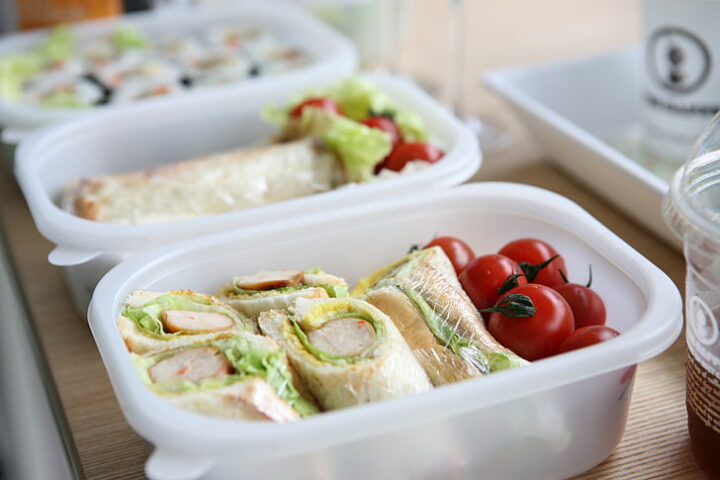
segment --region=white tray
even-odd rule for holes
[[[319,213],[196,239],[139,254],[114,268],[98,284],[88,314],[89,323],[128,424],[156,447],[145,469],[152,480],[208,479],[381,480],[489,479],[552,480],[571,477],[600,463],[618,445],[624,429],[632,389],[633,365],[661,353],[674,342],[682,328],[681,299],[676,287],[666,275],[570,200],[556,194],[526,185],[486,182],[433,191],[421,191],[408,196]],[[537,236],[554,245],[565,257],[571,279],[585,276],[588,264],[593,264],[594,288],[607,301],[608,325],[622,332],[621,336],[607,343],[534,362],[532,365],[438,388],[430,392],[326,413],[291,424],[229,421],[176,409],[148,389],[135,370],[115,323],[125,297],[136,287],[157,291],[188,288],[213,293],[232,276],[261,269],[320,267],[354,282],[405,254],[409,245],[425,241],[436,234],[455,235],[467,241],[477,253],[496,252],[506,241],[525,236]]]
[[[664,223],[661,212],[661,200],[668,189],[668,181],[676,166],[652,160],[642,153],[642,51],[637,47],[598,56],[489,72],[485,78],[487,84],[506,99],[542,145],[551,161],[555,162],[628,215],[679,249],[681,244]]]

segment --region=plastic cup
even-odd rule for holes
[[[687,163],[677,171],[671,183],[669,192],[665,199],[663,211],[666,221],[682,240],[687,266],[685,304],[686,316],[686,339],[688,350],[686,369],[688,424],[693,452],[700,466],[713,478],[720,478],[720,116],[716,115],[699,138]]]

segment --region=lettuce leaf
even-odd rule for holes
[[[80,101],[75,91],[58,90],[43,98],[41,102],[42,106],[50,108],[85,108],[89,106],[87,103]]]
[[[292,375],[287,365],[285,353],[281,350],[264,350],[251,348],[248,341],[240,337],[236,337],[231,339],[223,340],[216,343],[233,365],[239,375],[244,376],[258,376],[262,378],[275,390],[278,395],[289,403],[296,411],[302,417],[314,414],[318,412],[317,408],[300,394],[295,387],[292,380]]]
[[[12,101],[16,101],[20,99],[22,94],[22,87],[24,82],[40,70],[40,63],[38,57],[32,54],[16,54],[0,58],[0,97]]]
[[[143,32],[129,25],[119,26],[111,35],[110,39],[113,45],[118,49],[122,51],[136,48],[139,49],[145,49],[149,44],[149,39]]]
[[[55,28],[50,32],[47,38],[36,47],[34,51],[40,58],[43,62],[49,62],[66,59],[72,56],[75,51],[75,35],[70,27],[64,25]]]
[[[161,295],[139,307],[125,306],[122,315],[136,322],[139,327],[149,333],[160,336],[173,334],[165,332],[161,319],[162,313],[167,310],[182,310],[200,312],[211,312],[226,315],[233,319],[237,325],[246,325],[233,309],[216,304],[208,297],[192,294],[179,294],[169,293]]]
[[[386,157],[392,149],[392,143],[390,135],[386,132],[372,128],[337,115],[325,114],[331,120],[320,137],[324,147],[336,155],[343,164],[348,182],[360,182],[372,179],[374,167]],[[310,108],[305,111],[312,111]]]

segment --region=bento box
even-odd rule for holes
[[[75,38],[76,49],[91,50],[86,54],[92,61],[79,60],[61,80],[67,82],[66,76],[74,78],[88,68],[92,77],[84,92],[98,83],[102,91],[113,83],[106,81],[103,71],[99,74],[85,64],[101,64],[113,78],[135,76],[129,87],[135,87],[140,74],[158,73],[152,79],[175,77],[165,69],[195,71],[206,65],[230,65],[218,73],[236,72],[235,78],[220,78],[217,74],[202,88],[189,88],[185,77],[179,84],[178,91],[171,95],[143,95],[141,102],[114,102],[83,108],[51,108],[33,103],[0,99],[0,122],[4,142],[12,144],[39,126],[78,118],[87,114],[139,103],[174,101],[179,95],[219,95],[232,94],[267,83],[311,86],[316,82],[348,75],[356,69],[357,59],[353,46],[347,39],[302,9],[289,4],[283,4],[281,8],[261,2],[236,1],[205,6],[197,5],[128,14],[110,19],[73,23],[67,32],[56,31],[57,36],[70,32]],[[237,44],[240,33],[230,32],[231,27],[251,29],[259,35],[257,55],[277,44],[295,48],[305,59],[291,68],[266,68],[267,75],[261,73],[261,66],[246,75],[237,73],[252,63],[263,64],[245,52],[231,53],[220,37],[225,28]],[[144,54],[155,63],[146,64],[126,52],[120,60],[108,60],[100,38],[111,37],[117,30],[129,36],[126,42],[137,42],[136,34],[166,44],[163,50]],[[0,40],[0,58],[27,51],[52,35],[53,30],[41,29],[6,36]],[[197,50],[211,49],[221,52],[206,60]],[[63,72],[50,72],[55,84]],[[193,37],[199,35],[211,37],[203,43]],[[237,65],[228,59],[243,58]],[[51,45],[47,48],[57,50],[63,45]],[[78,78],[87,84],[86,75]]]
[[[573,202],[554,193],[525,185],[502,183],[479,183],[391,198],[193,239],[139,254],[115,267],[97,285],[88,312],[89,323],[127,422],[156,448],[145,465],[150,479],[240,478],[353,479],[452,479],[479,478],[531,480],[568,478],[593,467],[607,457],[619,442],[625,426],[634,378],[634,365],[662,353],[678,336],[682,328],[681,299],[678,290],[667,276]],[[324,413],[293,423],[233,422],[176,409],[148,389],[136,371],[115,322],[126,297],[136,288],[160,291],[183,288],[212,293],[235,274],[265,269],[321,267],[354,282],[403,255],[409,245],[425,241],[437,234],[455,235],[466,240],[477,253],[495,251],[510,239],[531,236],[544,239],[561,251],[571,272],[583,271],[592,264],[595,290],[607,301],[608,325],[622,332],[620,337],[596,346],[537,361],[527,366],[440,387],[428,392]]]
[[[327,211],[346,206],[363,204],[373,200],[392,199],[412,192],[429,191],[462,183],[476,172],[481,162],[476,139],[469,130],[446,109],[410,81],[389,75],[377,74],[358,77],[370,81],[402,107],[411,109],[423,119],[428,131],[443,147],[445,154],[441,160],[422,170],[372,182],[355,184],[313,195],[242,210],[170,223],[150,225],[122,225],[90,221],[63,210],[59,200],[69,182],[76,177],[143,169],[263,141],[270,138],[276,129],[261,119],[261,110],[270,104],[281,104],[293,96],[307,90],[307,85],[277,84],[256,85],[252,92],[230,92],[221,96],[188,96],[181,101],[149,104],[104,113],[42,130],[21,143],[16,156],[15,173],[39,231],[57,246],[49,255],[50,262],[65,267],[70,287],[77,305],[84,311],[95,283],[110,268],[131,253],[185,239],[294,217],[316,211]],[[313,86],[331,85],[336,79],[326,79]]]

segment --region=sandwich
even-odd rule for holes
[[[68,187],[62,202],[64,208],[85,219],[116,224],[135,225],[166,223],[226,212],[273,203],[331,190],[340,183],[342,171],[334,156],[317,148],[311,138],[291,142],[225,152],[136,172],[112,174],[74,180]]]
[[[175,406],[197,412],[234,420],[268,420],[278,422],[292,421],[317,413],[318,409],[296,386],[285,353],[269,338],[245,332],[241,332],[235,336],[209,342],[196,343],[150,356],[133,355],[133,360],[145,383]]]
[[[435,386],[455,382],[496,371],[524,365],[528,362],[497,342],[487,331],[480,315],[462,288],[451,263],[440,247],[434,247],[413,252],[359,282],[358,286],[353,293],[353,297],[362,298],[388,315],[406,340]]]
[[[251,275],[246,275],[233,278],[232,282],[222,287],[218,295],[220,299],[250,319],[257,321],[258,316],[264,311],[275,309],[286,309],[298,298],[335,298],[348,296],[348,286],[343,279],[326,273],[319,269],[312,269],[304,271],[294,270],[261,271]]]
[[[259,325],[262,332],[275,340],[287,354],[290,362],[305,385],[323,410],[332,410],[380,400],[428,391],[432,386],[427,376],[402,337],[388,316],[364,301],[349,298],[333,299],[312,299],[298,298],[289,310],[270,310],[260,314]]]
[[[188,291],[173,291],[165,293],[151,292],[144,290],[136,290],[126,299],[121,313],[116,322],[121,335],[129,351],[136,354],[152,354],[198,342],[208,341],[224,337],[229,337],[245,331],[251,332],[255,330],[252,322],[230,306],[211,296]]]

